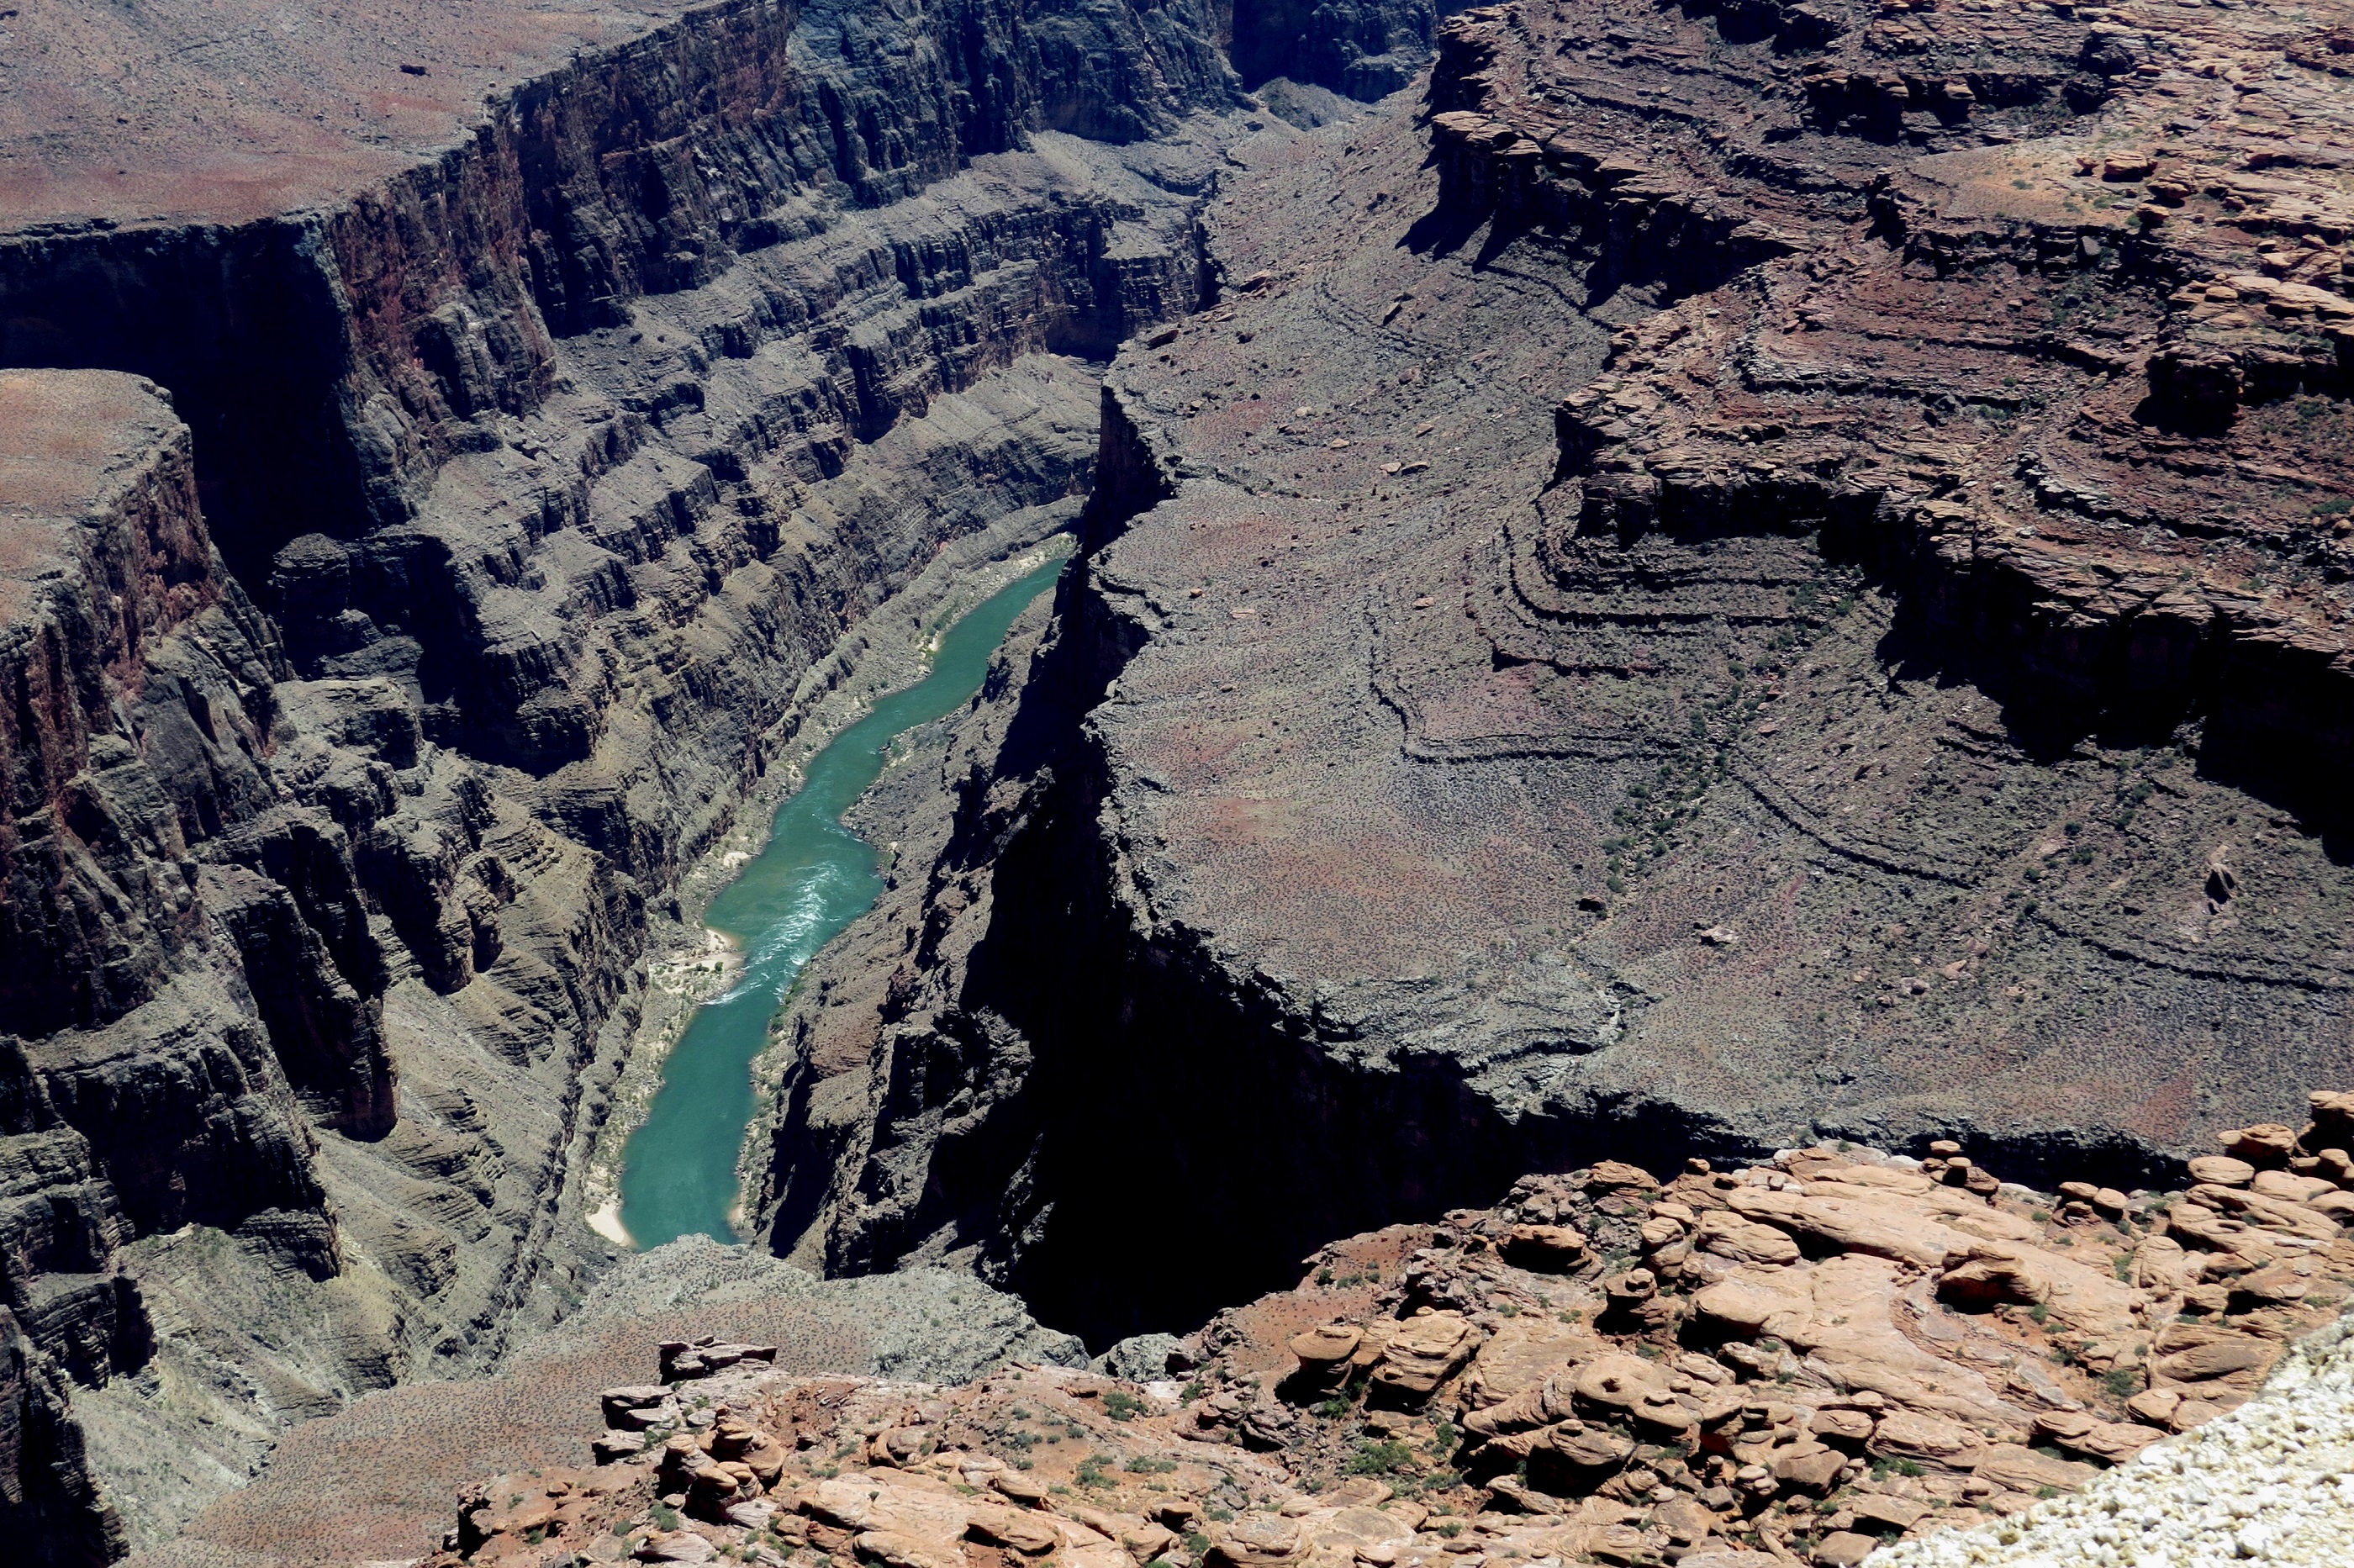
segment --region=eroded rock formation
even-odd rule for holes
[[[575,1303],[613,1250],[581,1223],[581,1171],[635,1025],[648,945],[687,915],[673,890],[844,665],[834,646],[890,594],[1023,547],[1067,521],[1095,453],[1097,362],[1140,326],[1195,308],[1209,288],[1193,222],[1241,95],[1209,11],[1108,6],[843,8],[739,1],[556,16],[505,5],[421,6],[391,20],[234,5],[1,16],[0,357],[6,381],[6,665],[0,1022],[6,1051],[13,1438],[0,1449],[0,1511],[50,1563],[91,1563],[154,1539],[256,1467],[280,1429],[398,1380],[476,1370]],[[1427,15],[1387,52],[1426,46]]]
[[[969,772],[923,906],[837,960],[781,1035],[769,1203],[776,1244],[845,1269],[966,1255],[1093,1340],[1184,1322],[1276,1277],[1323,1237],[1484,1198],[1521,1171],[1665,1150],[1714,1157],[1840,1136],[1915,1149],[1948,1136],[2047,1174],[2096,1160],[2112,1182],[2147,1181],[2222,1125],[2285,1116],[2291,1086],[2339,1070],[2348,1050],[2347,881],[2334,845],[2345,588],[2340,155],[2348,90],[2326,22],[2299,12],[1511,4],[1447,21],[1426,90],[1342,125],[1251,138],[1208,221],[1226,289],[1217,308],[1123,354],[1108,384],[1088,554],[1016,719]]]
[[[2345,29],[2309,8],[1514,4],[1435,20],[1420,5],[679,5],[552,16],[504,3],[292,19],[250,5],[0,16],[0,313],[5,520],[0,1010],[8,1398],[0,1417],[0,1522],[76,1565],[156,1539],[249,1475],[283,1428],[403,1381],[482,1370],[579,1303],[611,1251],[581,1223],[583,1172],[638,1022],[649,948],[692,917],[675,891],[839,673],[871,612],[1085,514],[1085,552],[1042,639],[1019,639],[975,713],[926,739],[928,794],[896,785],[894,891],[799,992],[768,1062],[747,1187],[769,1245],[833,1274],[967,1265],[1093,1341],[1197,1324],[1333,1237],[1490,1200],[1518,1175],[1853,1139],[2129,1192],[2346,1065],[2354,888],[2340,863],[2346,525]],[[1915,1257],[1978,1308],[2047,1284],[2039,1257]],[[1428,1320],[1393,1341],[1433,1392],[1461,1372]]]
[[[772,1368],[773,1345],[664,1343],[659,1382],[604,1389],[594,1463],[501,1477],[466,1494],[437,1563],[808,1562],[828,1555],[927,1568],[1024,1562],[1396,1568],[1482,1560],[1849,1568],[1882,1546],[2018,1517],[2246,1404],[2295,1339],[2331,1322],[2354,1281],[2345,1152],[2354,1097],[2315,1094],[2310,1124],[2231,1129],[2232,1153],[2199,1158],[2188,1190],[2123,1192],[2074,1180],[2048,1193],[2011,1184],[1948,1145],[1918,1160],[1850,1145],[1785,1151],[1766,1164],[1718,1171],[1697,1159],[1666,1180],[1624,1160],[1520,1180],[1501,1204],[1333,1242],[1309,1259],[1307,1277],[1161,1348],[1140,1379],[1022,1366],[962,1386],[790,1376]]]

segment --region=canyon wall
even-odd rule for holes
[[[0,18],[27,72],[5,83],[0,298],[8,562],[1,761],[13,807],[0,838],[0,1059],[6,1063],[5,1400],[0,1403],[0,1520],[45,1563],[92,1563],[155,1540],[261,1465],[281,1429],[394,1383],[477,1371],[579,1300],[614,1251],[582,1223],[581,1170],[637,1024],[650,933],[688,918],[673,890],[822,695],[835,641],[958,539],[1019,550],[1087,489],[1097,441],[1095,371],[1126,337],[1210,297],[1196,217],[1248,103],[1223,50],[1237,22],[1228,6],[726,4],[545,19],[504,6],[425,8],[390,35],[364,16],[284,20],[256,7]],[[1431,34],[1425,12],[1364,32],[1400,73]]]
[[[1523,1172],[1848,1139],[1898,1148],[1951,1137],[2002,1175],[2143,1180],[2354,1067],[2354,888],[2336,842],[2348,573],[2343,49],[2302,12],[1511,4],[1451,16],[1386,5],[792,6],[737,1],[542,23],[500,4],[419,12],[402,38],[335,16],[290,33],[240,4],[190,91],[162,63],[79,74],[51,11],[14,18],[61,86],[7,90],[0,123],[46,91],[81,94],[0,171],[27,217],[0,236],[8,822],[0,840],[5,1387],[0,1387],[0,1520],[63,1564],[153,1542],[253,1473],[284,1427],[398,1383],[486,1369],[592,1291],[613,1251],[582,1223],[583,1172],[639,1023],[649,948],[692,919],[677,890],[822,695],[836,642],[952,546],[1022,549],[1087,495],[1084,561],[892,807],[893,888],[800,988],[764,1063],[747,1185],[769,1245],[832,1274],[970,1266],[1089,1341],[1200,1322],[1335,1235],[1493,1199]],[[114,135],[188,171],[181,191],[136,184]],[[127,61],[171,9],[107,20]]]
[[[1238,145],[1209,226],[1223,301],[1171,341],[1126,350],[1108,381],[1087,552],[1014,714],[977,740],[924,894],[832,957],[779,1030],[765,1201],[775,1246],[843,1269],[967,1258],[1094,1343],[1191,1321],[1280,1279],[1325,1236],[1493,1199],[1517,1174],[1618,1156],[1649,1165],[1842,1138],[1914,1149],[1943,1137],[2019,1181],[2073,1164],[2129,1186],[2203,1150],[2215,1128],[2294,1117],[2297,1084],[2344,1071],[2353,1039],[2337,762],[2348,604],[2342,197],[2346,80],[2299,15],[1688,6],[1514,5],[1463,12],[1444,26],[1426,95],[1304,134],[1275,126]]]

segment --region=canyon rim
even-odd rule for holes
[[[37,1565],[707,1560],[1244,1564],[1863,1559],[1889,1538],[1961,1532],[2264,1427],[2271,1368],[2308,1404],[2344,1381],[2317,1340],[2352,1280],[2354,915],[2345,773],[2354,744],[2353,12],[2268,0],[1532,0],[1448,11],[1412,0],[726,0],[549,11],[517,0],[358,5],[24,1],[0,10],[0,1531]],[[753,1066],[728,1236],[631,1251],[616,1218],[628,1145],[693,1010],[737,977],[704,917],[832,737],[920,675],[949,626],[1065,546],[1075,553],[952,713],[907,731],[844,821],[878,853],[882,895],[791,980]]]

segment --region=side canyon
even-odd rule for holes
[[[1339,1238],[1498,1204],[1529,1173],[1744,1161],[1847,1142],[2110,1193],[2168,1189],[2222,1131],[2303,1122],[2308,1086],[2354,1082],[2354,880],[2344,848],[2354,544],[2349,500],[2354,14],[2269,5],[1531,0],[1446,14],[1407,0],[822,0],[539,12],[514,0],[290,13],[247,0],[98,11],[35,0],[0,27],[0,1514],[41,1565],[374,1561],[461,1483],[586,1457],[573,1413],[657,1339],[777,1341],[787,1371],[962,1383],[1012,1358],[1139,1376]],[[1066,530],[1079,554],[967,708],[921,730],[853,815],[890,853],[883,898],[806,969],[772,1027],[740,1160],[747,1248],[689,1240],[633,1255],[593,1225],[665,1041],[726,971],[697,916],[820,741],[919,663],[930,636]],[[426,1432],[446,1450],[363,1529],[348,1478]],[[1428,1290],[1351,1298],[1357,1316],[1451,1302]]]

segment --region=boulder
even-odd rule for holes
[[[1880,1544],[1875,1538],[1847,1531],[1828,1533],[1817,1543],[1810,1560],[1820,1568],[1850,1568],[1863,1562]]]
[[[2247,1161],[2229,1156],[2219,1155],[2196,1158],[2189,1161],[2189,1171],[2195,1182],[2222,1186],[2245,1186],[2252,1181],[2255,1173],[2255,1167]]]
[[[1638,1357],[1615,1353],[1599,1356],[1577,1368],[1574,1383],[1578,1398],[1610,1410],[1633,1411],[1643,1405],[1646,1394],[1668,1395],[1669,1374],[1657,1363]]]
[[[1968,1310],[1984,1310],[2004,1304],[2040,1305],[2052,1296],[2052,1280],[2018,1249],[1984,1243],[1971,1247],[1964,1260],[1948,1267],[1936,1282],[1937,1296]]]
[[[2178,1324],[2159,1339],[2152,1371],[2158,1379],[2180,1384],[2226,1381],[2253,1387],[2279,1356],[2281,1345],[2234,1330]]]
[[[1908,1530],[1933,1512],[1928,1504],[1915,1499],[1882,1493],[1859,1493],[1847,1499],[1844,1506],[1861,1520],[1882,1525],[1899,1532]]]
[[[604,1420],[608,1429],[627,1432],[642,1432],[657,1427],[674,1427],[680,1423],[681,1410],[670,1389],[660,1384],[625,1386],[605,1390],[599,1395]]]
[[[1553,1317],[1525,1314],[1503,1321],[1480,1345],[1461,1386],[1464,1402],[1471,1415],[1464,1424],[1477,1431],[1479,1414],[1539,1389],[1566,1365],[1606,1349],[1603,1341],[1583,1327],[1562,1323]],[[1542,1425],[1569,1414],[1566,1405],[1548,1415],[1540,1407],[1530,1411],[1525,1425]]]
[[[741,1461],[750,1468],[764,1488],[777,1482],[790,1451],[765,1432],[725,1410],[716,1419],[707,1441],[707,1452],[717,1461]]]
[[[2314,1091],[2307,1096],[2313,1119],[2299,1139],[2307,1147],[2315,1149],[2337,1148],[2341,1150],[2354,1150],[2354,1091]]]
[[[1776,1454],[1768,1466],[1773,1475],[1784,1487],[1819,1495],[1831,1489],[1847,1463],[1846,1454],[1808,1439],[1790,1446]]]
[[[1182,1343],[1176,1337],[1164,1333],[1148,1333],[1129,1337],[1117,1342],[1094,1361],[1095,1369],[1109,1377],[1142,1383],[1171,1375],[1171,1355],[1182,1353]]]
[[[1546,1430],[1539,1447],[1544,1455],[1573,1469],[1597,1469],[1620,1465],[1633,1453],[1633,1440],[1607,1427],[1571,1422]]]
[[[1575,1414],[1575,1367],[1566,1368],[1537,1388],[1528,1389],[1497,1404],[1469,1413],[1464,1419],[1465,1429],[1480,1437],[1496,1438],[1533,1430],[1572,1418]]]
[[[1653,1217],[1644,1222],[1638,1232],[1644,1251],[1655,1253],[1670,1246],[1683,1238],[1688,1228],[1685,1223],[1671,1216],[1659,1214],[1655,1211]]]
[[[1816,1413],[1810,1429],[1816,1436],[1829,1441],[1863,1443],[1869,1439],[1876,1425],[1873,1416],[1865,1411],[1849,1408],[1822,1409]]]
[[[1271,1515],[1246,1514],[1231,1524],[1212,1527],[1209,1535],[1211,1545],[1204,1562],[1231,1568],[1286,1568],[1305,1559],[1309,1551],[1297,1522]]]
[[[972,1507],[968,1530],[972,1539],[1029,1555],[1039,1555],[1054,1551],[1063,1543],[1063,1538],[1051,1516],[1033,1510],[980,1502]]]
[[[1629,1565],[1648,1552],[1649,1543],[1640,1531],[1631,1524],[1614,1524],[1591,1532],[1585,1542],[1587,1553],[1605,1562]]]
[[[2168,1422],[2169,1427],[2178,1433],[2190,1431],[2226,1413],[2226,1405],[2203,1399],[2185,1398],[2176,1408]]]
[[[1665,1530],[1672,1540],[1688,1544],[1696,1542],[1712,1534],[1718,1521],[1716,1516],[1689,1495],[1678,1494],[1654,1510],[1651,1521],[1652,1527]]]
[[[2110,1268],[2091,1266],[2070,1254],[2016,1242],[1971,1242],[1949,1265],[1938,1286],[1939,1295],[1958,1304],[1990,1306],[2005,1301],[2044,1306],[2065,1326],[2101,1338],[2134,1329],[2135,1287],[2119,1281]]]
[[[1649,1268],[1638,1267],[1606,1279],[1603,1283],[1605,1296],[1616,1308],[1626,1309],[1649,1300],[1658,1293],[1658,1277]]]
[[[1745,1336],[1770,1331],[1776,1319],[1806,1315],[1813,1302],[1805,1269],[1744,1270],[1700,1290],[1692,1298],[1696,1313]]]
[[[1367,1549],[1404,1545],[1413,1540],[1414,1529],[1404,1518],[1369,1506],[1340,1506],[1326,1515],[1320,1512],[1301,1520],[1311,1556],[1319,1562],[1345,1563]]]
[[[854,1532],[878,1531],[896,1537],[919,1537],[951,1544],[962,1538],[971,1525],[972,1505],[944,1492],[912,1484],[891,1472],[846,1471],[838,1478],[823,1479],[794,1495],[796,1509],[837,1528]]]
[[[2199,1263],[2170,1235],[2147,1235],[2137,1246],[2132,1266],[2134,1281],[2140,1288],[2164,1295],[2176,1294],[2197,1280]]]
[[[1363,1332],[1353,1325],[1336,1323],[1309,1330],[1292,1337],[1288,1345],[1291,1353],[1311,1371],[1327,1372],[1348,1361],[1363,1340]]]
[[[769,1499],[759,1499],[730,1504],[723,1511],[724,1522],[756,1532],[765,1530],[777,1514],[776,1505]]]
[[[1913,1194],[1925,1194],[1936,1191],[1938,1183],[1920,1171],[1898,1166],[1854,1164],[1820,1172],[1814,1180],[1852,1186]]]
[[[2264,1123],[2220,1133],[2217,1139],[2228,1155],[2236,1157],[2255,1166],[2267,1168],[2285,1165],[2297,1150],[2297,1133],[2293,1129],[2282,1124]]]
[[[1893,1458],[1908,1459],[1955,1468],[1967,1468],[1987,1445],[1978,1433],[1954,1421],[1909,1410],[1893,1412],[1879,1420],[1868,1446],[1872,1454]]]
[[[703,1378],[748,1360],[774,1362],[777,1353],[776,1346],[721,1341],[711,1336],[694,1341],[662,1341],[658,1347],[662,1378],[666,1383]]]
[[[1045,1486],[1018,1472],[1000,1471],[990,1475],[988,1484],[994,1490],[1015,1503],[1029,1507],[1042,1507],[1048,1501],[1051,1495]]]
[[[2306,1203],[2321,1195],[2335,1193],[2338,1190],[2336,1182],[2323,1177],[2304,1175],[2278,1170],[2264,1170],[2257,1171],[2248,1186],[2253,1192],[2291,1202]]]
[[[1897,1201],[1861,1194],[1850,1199],[1744,1187],[1728,1195],[1731,1207],[1744,1217],[1800,1234],[1816,1235],[1841,1248],[1933,1266],[1942,1265],[1949,1254],[1967,1252],[1970,1237],[1930,1219],[1918,1209]]]
[[[2307,1206],[2341,1224],[2354,1224],[2354,1192],[2339,1191],[2319,1195],[2308,1201]]]
[[[867,1457],[870,1463],[894,1467],[909,1465],[929,1452],[934,1436],[928,1427],[919,1426],[888,1426],[868,1440]]]
[[[1797,1262],[1802,1255],[1797,1243],[1788,1234],[1773,1226],[1749,1220],[1726,1210],[1712,1210],[1699,1217],[1695,1240],[1702,1250],[1739,1262],[1761,1265],[1780,1265]]]
[[[2341,1230],[2337,1222],[2302,1203],[2236,1188],[2202,1184],[2192,1189],[2190,1196],[2211,1209],[2263,1229],[2323,1241],[2334,1240]]]
[[[885,1530],[860,1531],[853,1540],[860,1558],[882,1563],[887,1568],[964,1568],[967,1560],[960,1545],[931,1537]]]
[[[2094,1466],[2053,1458],[2018,1445],[1993,1445],[1980,1451],[1972,1468],[1978,1477],[2005,1489],[2031,1497],[2047,1485],[2062,1492],[2079,1489],[2099,1473]]]
[[[1647,1192],[1657,1190],[1659,1184],[1649,1173],[1636,1166],[1617,1160],[1603,1160],[1592,1167],[1585,1175],[1585,1185],[1593,1190],[1623,1190]]]
[[[610,1432],[592,1440],[591,1449],[595,1463],[600,1466],[613,1464],[642,1453],[646,1446],[646,1437],[642,1432]]]
[[[2081,1432],[2063,1437],[2054,1437],[2055,1444],[2060,1447],[2115,1464],[2132,1458],[2145,1448],[2168,1436],[2168,1432],[2134,1423],[2095,1422]]]
[[[1505,1237],[1505,1258],[1516,1266],[1540,1272],[1561,1272],[1575,1266],[1585,1256],[1586,1238],[1573,1227],[1554,1224],[1524,1224],[1513,1225]]]
[[[2253,1307],[2290,1304],[2302,1300],[2315,1286],[2310,1263],[2295,1264],[2283,1260],[2233,1277],[2228,1283],[2229,1297],[2235,1310]]]
[[[2281,1249],[2269,1241],[2259,1227],[2203,1204],[2186,1201],[2178,1202],[2166,1214],[2167,1234],[2179,1242],[2190,1242],[2213,1253],[2235,1254],[2258,1266],[2281,1256]]]
[[[1125,1549],[1109,1542],[1097,1542],[1066,1547],[1055,1560],[1061,1568],[1139,1568],[1136,1561]]]
[[[1426,1396],[1469,1359],[1479,1345],[1479,1332],[1458,1312],[1426,1310],[1394,1327],[1372,1380],[1383,1389],[1412,1396]]]

